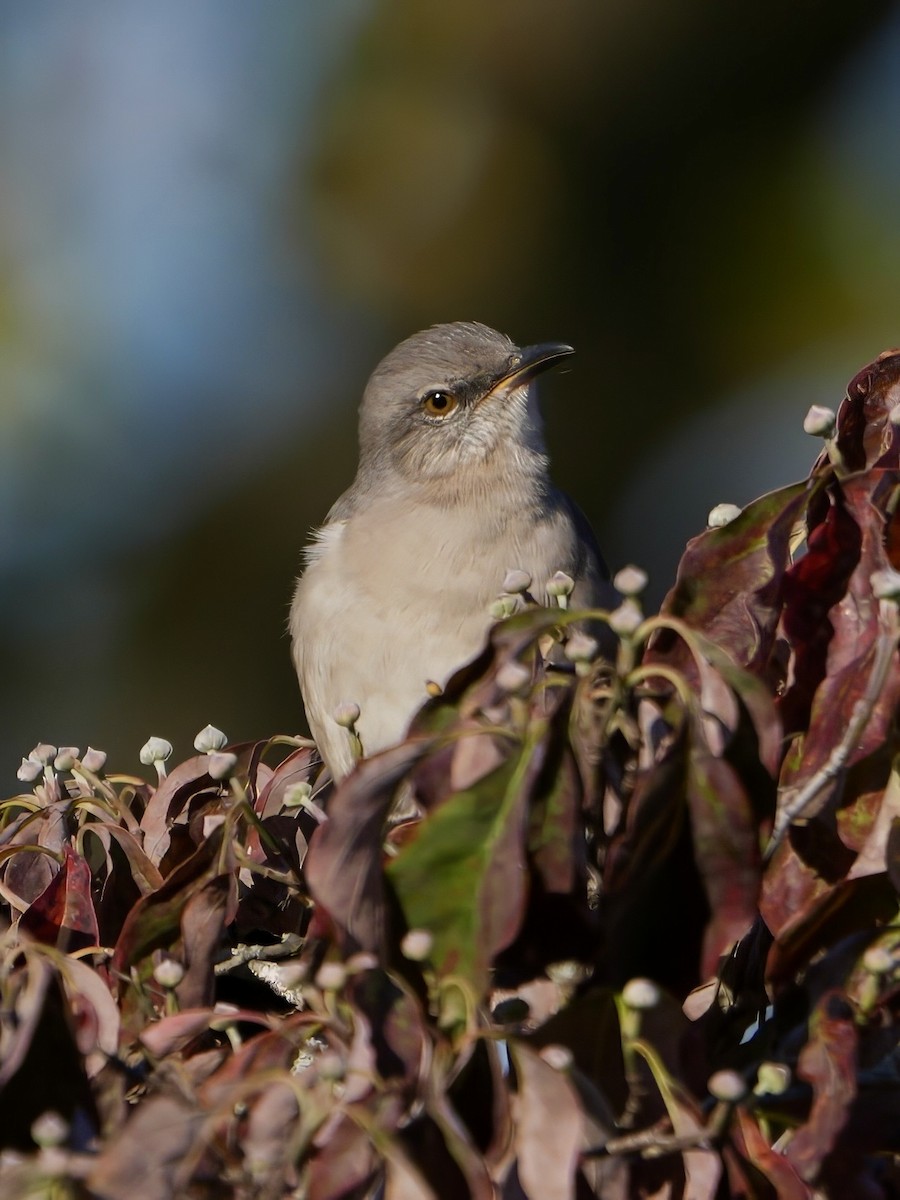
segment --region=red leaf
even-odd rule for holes
[[[108,1140],[86,1180],[91,1194],[105,1200],[119,1200],[139,1193],[141,1200],[170,1200],[173,1196],[186,1195],[193,1151],[205,1117],[173,1095],[155,1095],[146,1100],[136,1109],[132,1118],[116,1136]]]
[[[789,545],[793,527],[802,518],[818,481],[799,483],[766,495],[746,507],[738,518],[723,527],[708,530],[690,541],[679,565],[676,582],[663,604],[662,613],[680,618],[726,650],[737,663],[759,675],[767,669],[781,608],[781,596],[785,573],[789,563]],[[650,661],[666,661],[693,678],[694,667],[683,643],[664,629],[654,639]]]
[[[341,932],[345,950],[365,949],[377,953],[382,953],[386,917],[384,887],[381,864],[383,832],[386,818],[401,781],[413,764],[426,753],[429,743],[422,741],[405,743],[362,761],[334,792],[329,803],[328,818],[317,830],[311,840],[305,863],[305,875],[312,895]]]
[[[856,1095],[856,1060],[857,1036],[851,1005],[839,991],[834,990],[825,994],[814,1011],[810,1026],[810,1038],[799,1054],[796,1074],[813,1086],[813,1101],[808,1120],[795,1134],[787,1148],[786,1154],[801,1176],[808,1181],[814,1181],[823,1161],[832,1149],[849,1116],[849,1108]]]
[[[701,971],[703,977],[715,974],[719,958],[748,931],[756,917],[761,873],[759,838],[756,820],[743,785],[731,765],[723,759],[717,758],[698,745],[693,745],[689,756],[687,790],[696,859],[710,906],[711,919],[705,935]]]
[[[814,1192],[801,1178],[788,1158],[773,1149],[765,1139],[755,1119],[743,1107],[738,1107],[735,1113],[737,1125],[735,1140],[742,1154],[765,1178],[775,1189],[778,1200],[813,1200]]]
[[[28,931],[35,939],[57,947],[69,953],[97,943],[99,935],[97,919],[91,894],[92,875],[88,863],[67,845],[64,849],[63,865],[44,890],[20,918],[20,928]]]

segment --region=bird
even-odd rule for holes
[[[535,377],[574,354],[572,346],[555,342],[519,347],[503,334],[479,322],[459,321],[433,326],[402,341],[378,363],[365,388],[359,412],[359,460],[354,482],[336,501],[305,551],[305,566],[295,586],[289,621],[293,657],[310,729],[323,760],[337,782],[351,771],[360,752],[368,756],[402,741],[412,716],[450,676],[482,650],[493,620],[489,611],[511,570],[530,575],[532,596],[548,604],[546,582],[559,571],[573,580],[571,607],[612,606],[614,592],[590,524],[573,501],[552,482],[536,391]]]

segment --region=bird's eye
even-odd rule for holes
[[[450,391],[439,389],[433,389],[425,394],[422,401],[423,412],[430,417],[443,418],[451,414],[458,407],[458,400]]]

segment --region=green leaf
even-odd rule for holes
[[[432,962],[442,976],[456,976],[471,983],[479,994],[483,992],[493,957],[511,943],[519,929],[525,909],[528,886],[525,855],[527,796],[544,760],[546,724],[535,724],[519,753],[467,789],[451,796],[423,821],[416,839],[403,848],[387,870],[410,928],[429,930],[433,938]]]

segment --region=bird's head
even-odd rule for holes
[[[409,337],[388,354],[375,369],[366,388],[360,411],[360,469],[366,473],[428,483],[477,474],[486,463],[507,463],[544,470],[546,466],[542,428],[533,381],[536,375],[574,352],[570,346],[554,343],[519,348],[503,335],[479,323],[459,322],[439,325]]]

